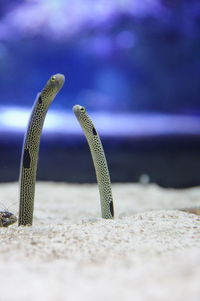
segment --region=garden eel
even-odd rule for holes
[[[80,124],[88,142],[92,157],[95,169],[98,185],[100,196],[101,206],[102,218],[109,219],[114,218],[114,210],[112,192],[109,172],[102,144],[99,136],[94,126],[92,121],[88,115],[84,107],[79,105],[74,105],[73,110],[75,115]]]
[[[61,74],[57,74],[52,76],[47,82],[45,86],[41,92],[37,96],[34,104],[24,139],[22,151],[21,163],[20,168],[20,195],[19,214],[19,218],[18,225],[32,225],[34,205],[35,184],[38,158],[39,147],[41,134],[44,121],[49,106],[55,97],[62,87],[66,78]]]
[[[0,211],[0,227],[6,227],[16,222],[17,221],[17,217],[13,214],[5,210],[4,211]]]

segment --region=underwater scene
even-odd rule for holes
[[[1,146],[2,170],[0,181],[12,181],[18,178],[18,168],[24,134],[36,95],[40,92],[51,75],[61,73],[66,76],[65,84],[51,105],[45,121],[40,153],[40,163],[38,167],[38,179],[74,182],[95,182],[95,176],[87,147],[79,125],[72,114],[72,107],[77,104],[84,106],[91,115],[103,141],[110,167],[112,180],[116,182],[139,182],[142,175],[147,175],[150,181],[166,187],[187,187],[200,184],[200,160],[199,156],[200,144],[199,140],[200,126],[200,87],[199,83],[200,71],[200,8],[199,1],[141,1],[137,0],[115,1],[68,0],[46,1],[9,1],[1,4],[0,27],[0,86],[1,90],[0,99]]]
[[[198,301],[200,294],[200,84],[200,0],[8,0],[0,2],[0,202],[0,301],[133,301]]]

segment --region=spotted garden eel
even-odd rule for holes
[[[114,218],[114,210],[112,193],[110,177],[106,159],[101,141],[96,129],[95,128],[92,121],[88,115],[84,107],[79,105],[74,105],[73,110],[75,115],[80,124],[88,142],[92,157],[95,169],[98,185],[100,196],[101,206],[102,218],[109,219]]]
[[[39,147],[41,134],[45,117],[48,109],[51,103],[64,84],[65,78],[63,74],[57,74],[52,76],[47,82],[45,86],[41,92],[37,95],[32,111],[28,125],[24,140],[22,151],[21,163],[20,170],[20,195],[19,214],[19,218],[18,225],[32,225],[34,205],[35,184],[38,158]]]
[[[7,227],[12,224],[16,222],[17,221],[17,217],[12,213],[9,212],[5,210],[6,211],[0,211],[0,227]]]

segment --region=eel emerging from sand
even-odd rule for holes
[[[88,115],[84,107],[79,105],[74,105],[73,110],[75,115],[80,124],[88,142],[92,157],[95,169],[98,185],[100,196],[101,206],[102,218],[109,219],[114,218],[114,210],[112,193],[110,177],[106,159],[101,141],[96,129],[95,128],[92,121]]]
[[[35,184],[38,158],[39,147],[41,134],[45,117],[48,109],[51,103],[64,84],[65,78],[63,74],[57,74],[52,76],[47,82],[45,86],[41,92],[37,95],[32,111],[25,136],[22,152],[20,171],[20,195],[19,214],[19,218],[18,225],[32,225],[34,205]]]
[[[65,78],[63,74],[56,74],[51,77],[41,92],[37,96],[32,111],[25,136],[23,145],[20,172],[20,193],[19,216],[19,220],[18,225],[32,225],[34,205],[35,184],[40,140],[44,120],[49,106],[64,84]],[[75,105],[73,108],[75,116],[76,116],[83,130],[89,145],[95,169],[99,189],[101,205],[102,217],[106,219],[110,219],[114,217],[114,210],[112,192],[109,172],[102,144],[99,136],[91,120],[86,112],[85,108],[79,105]],[[16,222],[17,219],[15,215],[6,211],[0,213],[0,227],[4,227]],[[183,211],[200,214],[199,209],[195,210],[188,208]]]
[[[114,212],[112,192],[110,179],[109,172],[102,144],[99,136],[93,124],[84,107],[76,104],[73,108],[74,113],[80,124],[82,128],[88,142],[92,157],[95,168],[96,175],[100,194],[101,208],[103,218],[114,218]],[[200,215],[200,208],[184,208],[182,209],[176,209],[190,213]]]

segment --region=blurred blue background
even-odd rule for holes
[[[161,0],[95,0],[48,0],[0,1],[0,78],[1,150],[2,168],[1,181],[17,180],[18,176],[22,138],[34,99],[50,76],[58,72],[67,76],[65,85],[53,103],[47,117],[41,146],[38,179],[77,182],[94,182],[95,177],[89,151],[79,126],[71,112],[72,106],[77,103],[85,106],[91,114],[103,141],[113,181],[137,181],[146,173],[152,181],[164,186],[183,187],[200,184],[200,135],[200,83],[200,4],[198,0]]]

